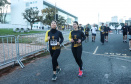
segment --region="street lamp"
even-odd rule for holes
[[[56,1],[55,3],[55,22],[56,20]]]

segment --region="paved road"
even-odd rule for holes
[[[96,42],[91,42],[91,35],[90,37],[90,41],[87,43],[83,42],[83,50],[82,57],[84,64],[84,75],[82,78],[78,78],[77,76],[78,72],[78,67],[73,57],[70,49],[70,45],[65,48],[67,49],[63,49],[60,56],[58,60],[60,65],[62,69],[62,71],[58,76],[58,80],[54,82],[52,80],[51,82],[52,72],[51,57],[49,56],[47,56],[43,58],[38,59],[35,61],[27,65],[26,66],[24,69],[19,68],[13,72],[7,75],[0,78],[0,84],[131,84],[131,53],[128,49],[128,43],[123,43],[122,40],[122,35],[120,34],[110,34],[109,37],[109,42],[104,45],[101,45],[99,36],[100,36],[98,32]]]

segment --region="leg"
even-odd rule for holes
[[[107,42],[108,40],[108,34],[107,36]]]
[[[131,38],[129,41],[129,48],[131,48]]]
[[[103,44],[104,42],[104,34],[100,35],[102,36],[101,40]]]
[[[102,42],[102,32],[101,34],[101,44]]]
[[[96,37],[95,35],[94,38],[94,42],[96,38]]]
[[[81,71],[82,69],[83,63],[81,58],[82,52],[82,46],[79,46],[77,49],[77,57],[80,69]]]
[[[56,50],[55,50],[53,54],[52,60],[53,70],[55,74],[56,72],[56,68],[58,67],[58,63],[57,60],[60,54],[60,51],[62,50],[58,49]]]
[[[77,57],[77,48],[74,48],[73,46],[72,51],[73,55],[77,64],[79,65],[79,63]]]
[[[125,35],[125,41],[127,41],[127,35]]]
[[[87,40],[89,43],[89,37],[88,35]]]
[[[106,39],[106,33],[105,35],[105,41]]]
[[[123,31],[123,41],[125,41],[125,33]]]
[[[92,36],[92,43],[93,41],[93,34]]]
[[[85,42],[87,42],[87,36],[85,34],[86,40],[85,38]]]

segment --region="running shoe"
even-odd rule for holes
[[[52,79],[52,81],[55,81],[57,78],[56,74],[53,74]]]
[[[81,71],[79,67],[79,73]],[[83,72],[83,68],[82,66],[82,70]]]
[[[59,69],[56,69],[56,73],[59,74],[61,70],[61,68],[57,68]]]
[[[82,69],[81,71],[80,69],[78,76],[78,77],[82,77],[83,73]]]

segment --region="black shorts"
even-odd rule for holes
[[[97,35],[92,33],[92,36],[96,36]]]
[[[123,36],[127,35],[127,32],[123,32]]]
[[[105,33],[105,36],[108,36],[108,33]]]
[[[90,34],[86,34],[84,35],[88,37],[89,35]]]

